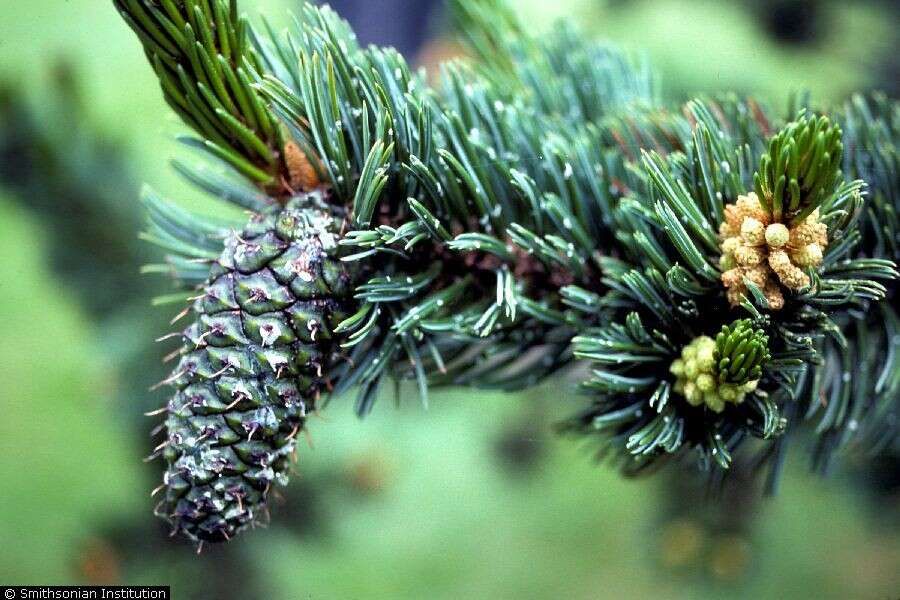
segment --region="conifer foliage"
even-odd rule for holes
[[[191,323],[177,337],[165,431],[157,451],[168,462],[158,512],[193,540],[224,541],[262,518],[272,483],[285,481],[307,415],[321,406],[324,396],[356,389],[358,413],[368,413],[385,378],[412,378],[426,402],[429,385],[450,384],[516,389],[530,386],[576,362],[590,365],[589,406],[564,428],[594,438],[630,473],[694,452],[706,467],[727,470],[736,451],[751,445],[776,476],[787,439],[817,417],[821,398],[832,398],[814,431],[819,446],[834,450],[860,430],[883,445],[896,442],[894,355],[873,353],[864,335],[895,337],[896,315],[884,300],[893,279],[897,190],[896,105],[880,99],[877,116],[862,98],[834,117],[793,108],[786,122],[753,100],[730,96],[693,100],[676,112],[661,104],[651,72],[564,24],[546,36],[531,35],[500,0],[453,1],[472,59],[446,65],[434,89],[392,49],[360,48],[348,26],[328,8],[302,7],[292,27],[278,34],[268,22],[254,29],[231,0],[113,0],[140,40],[170,105],[196,134],[184,141],[207,155],[200,167],[178,162],[175,167],[200,189],[251,213],[248,220],[193,215],[147,191],[148,238],[170,252],[166,264],[147,268],[171,274],[184,288]],[[883,364],[872,395],[866,378],[852,390],[833,370],[860,353],[865,364]]]

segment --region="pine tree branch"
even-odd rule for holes
[[[291,31],[277,36],[267,23],[256,33],[222,0],[115,0],[150,55],[169,103],[202,137],[194,143],[231,170],[177,166],[199,188],[254,213],[246,224],[198,217],[147,194],[151,222],[148,238],[172,251],[171,268],[186,284],[199,286],[176,369],[167,381],[177,389],[167,409],[169,436],[159,448],[168,461],[167,492],[161,508],[177,527],[196,539],[224,540],[253,522],[252,509],[264,506],[270,482],[285,478],[285,456],[321,397],[357,388],[356,411],[369,413],[385,378],[413,378],[425,403],[429,386],[447,384],[515,389],[530,386],[577,361],[591,366],[590,407],[567,424],[569,430],[596,436],[631,475],[694,451],[702,467],[726,469],[757,438],[774,487],[788,440],[812,421],[823,461],[861,429],[880,441],[891,434],[893,352],[888,355],[871,395],[865,379],[852,391],[841,374],[857,360],[875,366],[865,340],[893,331],[893,311],[870,311],[893,295],[896,206],[896,111],[879,102],[879,117],[858,100],[843,115],[843,131],[824,115],[785,122],[757,102],[732,95],[692,100],[677,113],[660,106],[652,76],[615,50],[593,43],[567,25],[543,39],[529,35],[500,1],[457,4],[479,65],[447,64],[435,90],[393,50],[358,47],[351,30],[331,10],[304,6]],[[204,500],[208,481],[227,482],[209,491],[227,512]],[[838,172],[842,147],[844,171],[860,180],[845,180]],[[233,445],[241,451],[221,456],[219,448]]]
[[[281,185],[279,178],[286,176],[283,158],[283,138],[278,121],[253,85],[260,70],[260,62],[249,42],[249,25],[245,16],[239,15],[236,0],[113,0],[117,9],[139,38],[160,82],[167,104],[201,137],[198,144],[212,155],[224,161],[261,186],[277,191]]]

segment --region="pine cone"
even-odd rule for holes
[[[339,260],[337,240],[344,219],[339,209],[328,205],[319,191],[292,198],[285,208],[254,216],[243,233],[229,235],[223,252],[192,309],[196,320],[183,332],[184,345],[178,367],[168,381],[178,390],[167,406],[167,438],[163,454],[169,466],[163,479],[167,495],[156,511],[193,540],[225,541],[260,518],[272,482],[285,483],[298,435],[315,404],[335,355],[334,327],[345,317],[353,289],[351,268]]]

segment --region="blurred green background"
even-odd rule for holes
[[[302,448],[296,477],[274,502],[271,527],[196,556],[190,544],[168,538],[165,525],[150,515],[161,465],[143,463],[155,422],[141,414],[164,403],[165,391],[146,391],[164,372],[152,339],[165,332],[172,308],[150,306],[150,296],[167,291],[163,278],[138,275],[139,266],[155,253],[136,239],[140,182],[202,211],[215,211],[215,204],[188,189],[168,167],[169,158],[186,154],[172,139],[181,128],[166,106],[136,41],[106,0],[4,0],[0,31],[0,307],[5,323],[0,358],[0,584],[116,583],[173,585],[174,598],[896,598],[900,590],[900,503],[897,462],[885,458],[819,479],[808,475],[797,451],[777,498],[759,501],[756,486],[738,476],[719,504],[705,502],[703,488],[675,472],[633,482],[594,462],[592,447],[553,435],[552,424],[582,404],[572,384],[557,384],[522,395],[449,390],[435,393],[427,411],[410,395],[398,404],[391,389],[364,423],[355,419],[350,402],[337,398],[311,426],[313,448]],[[516,3],[534,27],[549,27],[550,16],[571,15],[591,31],[648,57],[660,72],[663,89],[672,100],[724,88],[749,92],[783,107],[790,91],[807,87],[819,103],[838,103],[852,91],[878,87],[897,94],[898,15],[888,2],[778,2],[523,0]],[[420,55],[427,62],[454,51],[441,40],[443,19],[437,14]],[[242,6],[280,17],[289,1],[247,1]]]

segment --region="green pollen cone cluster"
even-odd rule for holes
[[[164,476],[165,497],[156,510],[192,539],[223,542],[259,519],[271,484],[286,482],[297,438],[321,391],[333,360],[333,329],[345,317],[352,285],[350,270],[338,259],[337,237],[343,220],[324,200],[319,192],[292,198],[285,208],[254,217],[243,232],[231,236],[193,307],[194,322],[184,331],[180,361],[169,381],[178,389],[167,407],[167,438],[162,452],[168,466]]]
[[[724,410],[726,403],[740,404],[748,393],[755,390],[762,375],[762,368],[769,357],[766,336],[759,330],[753,330],[749,320],[741,320],[729,326],[725,325],[714,340],[708,336],[699,336],[682,349],[681,355],[671,363],[669,371],[677,377],[674,390],[681,395],[693,406],[705,405],[717,414]]]

